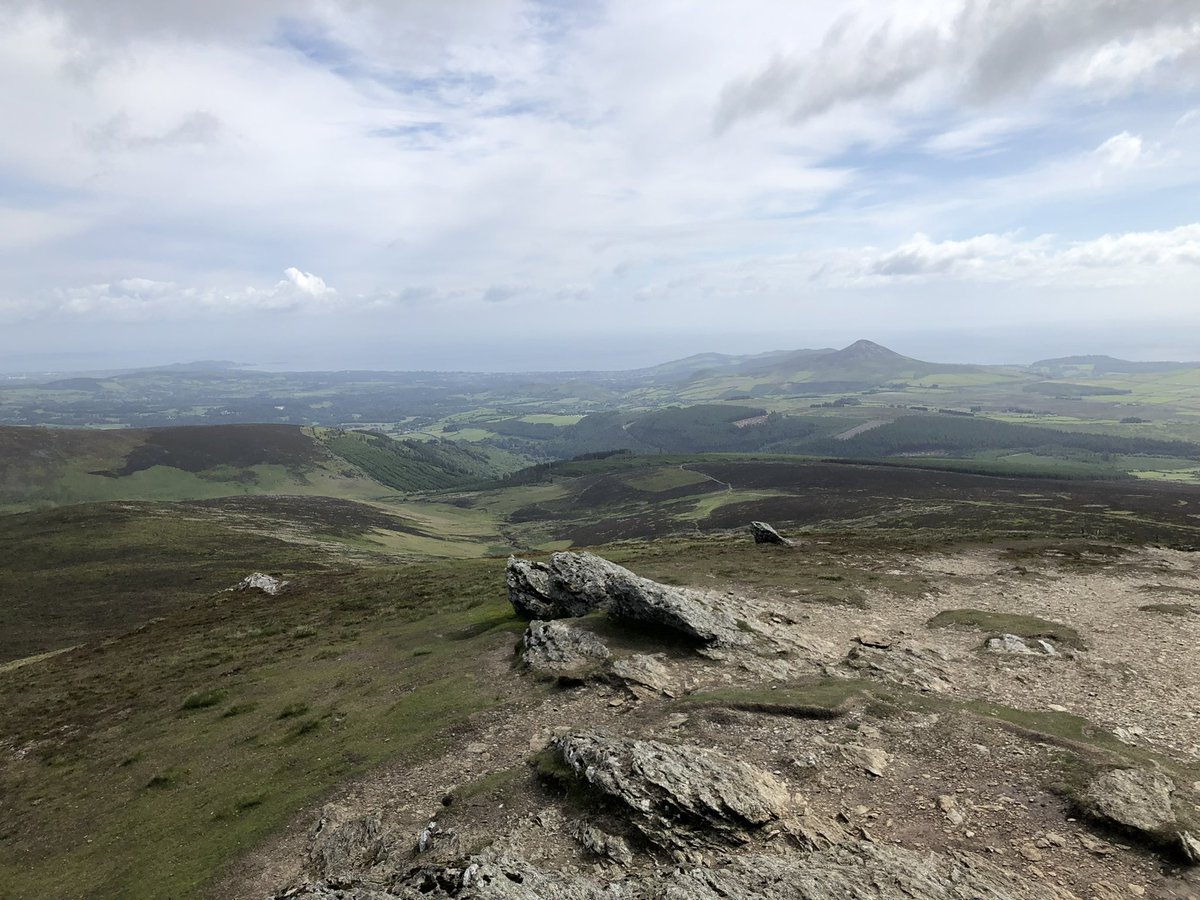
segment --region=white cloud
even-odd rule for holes
[[[875,248],[837,251],[818,271],[821,282],[834,286],[917,280],[993,282],[1023,281],[1032,284],[1058,283],[1076,286],[1124,284],[1152,284],[1182,275],[1195,284],[1200,273],[1200,222],[1169,230],[1110,234],[1083,241],[1064,241],[1050,234],[1026,239],[1017,234],[985,234],[961,240],[935,241],[923,233],[888,251]]]
[[[166,281],[135,277],[115,281],[48,291],[28,298],[9,298],[0,308],[10,320],[29,320],[52,317],[125,321],[171,321],[195,316],[206,317],[264,312],[327,312],[339,307],[337,293],[318,276],[288,267],[284,279],[269,288],[247,286],[235,288],[188,286]],[[372,298],[356,298],[347,305],[366,306]]]
[[[1118,168],[1129,168],[1136,164],[1143,155],[1143,141],[1141,137],[1132,135],[1128,132],[1123,132],[1108,139],[1096,149],[1095,153],[1109,165]]]
[[[304,272],[294,267],[289,267],[284,272],[286,281],[280,281],[276,288],[277,292],[286,289],[289,285],[301,294],[316,299],[322,298],[337,293],[328,287],[323,279],[313,274]]]

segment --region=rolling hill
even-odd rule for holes
[[[92,501],[141,500],[197,500],[246,495],[304,495],[364,500],[399,492],[444,488],[494,476],[518,468],[521,463],[500,451],[448,441],[393,440],[378,434],[340,430],[249,424],[109,430],[0,427],[0,510],[10,511]]]

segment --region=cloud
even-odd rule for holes
[[[311,298],[318,299],[337,293],[327,286],[324,280],[318,276],[304,272],[294,267],[290,267],[285,270],[285,280],[280,282],[276,288],[277,293],[283,291],[290,286],[300,294]]]
[[[1097,82],[1102,72],[1110,87],[1128,89],[1152,74],[1167,77],[1171,64],[1200,46],[1200,8],[1191,0],[1110,0],[1100,3],[1077,0],[1012,0],[1004,3],[966,0],[930,12],[915,4],[884,11],[882,23],[876,15],[848,15],[817,49],[777,56],[753,74],[732,81],[723,89],[714,118],[719,130],[746,118],[772,111],[793,122],[801,122],[848,104],[902,99],[906,93],[925,91],[924,106],[993,104],[1060,82],[1079,88]]]
[[[108,282],[49,291],[25,299],[9,298],[0,308],[9,319],[30,320],[50,317],[128,321],[173,320],[194,316],[235,315],[263,312],[311,313],[332,311],[338,307],[338,294],[320,277],[293,267],[285,270],[284,279],[268,289],[251,286],[233,288],[185,286],[174,282],[135,277]],[[356,298],[350,305],[366,306],[370,298]]]
[[[1191,0],[856,0],[825,4],[754,0],[744,5],[598,0],[584,5],[515,0],[470,4],[415,0],[111,0],[14,0],[0,5],[0,82],[23,86],[0,96],[0,292],[7,321],[44,319],[43,335],[81,333],[105,317],[138,322],[162,337],[184,318],[216,337],[249,315],[285,327],[354,336],[442,334],[444,350],[504,342],[532,325],[680,341],[680,325],[721,338],[751,306],[769,320],[802,326],[849,295],[899,320],[893,293],[914,285],[904,322],[921,323],[939,287],[972,281],[979,304],[1005,288],[1041,290],[1050,280],[1136,284],[1123,297],[1133,307],[1156,278],[1198,286],[1183,243],[1163,248],[1157,275],[1129,234],[1166,235],[1194,215],[1184,204],[1200,183],[1200,151],[1185,113],[1196,105],[1200,57],[1200,8]],[[1109,232],[1133,261],[1120,265],[1088,262],[1116,252],[1096,242]],[[0,354],[26,340],[0,327]],[[725,131],[713,128],[721,98]]]
[[[1143,142],[1141,137],[1123,132],[1108,139],[1096,149],[1095,153],[1109,165],[1118,168],[1130,168],[1139,161],[1143,154]]]
[[[839,251],[817,271],[823,284],[846,286],[894,281],[939,280],[988,282],[1069,283],[1073,286],[1152,283],[1164,275],[1164,268],[1181,268],[1194,280],[1193,267],[1200,266],[1200,222],[1169,230],[1108,234],[1088,240],[1066,242],[1049,234],[1023,240],[1018,234],[985,234],[961,240],[935,241],[923,233],[890,250],[871,249]]]

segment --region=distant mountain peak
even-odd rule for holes
[[[844,357],[871,357],[905,359],[902,355],[882,345],[867,339],[861,339],[835,353]]]

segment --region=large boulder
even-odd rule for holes
[[[611,654],[607,646],[591,632],[572,627],[560,620],[543,621],[535,619],[528,627],[522,639],[522,658],[529,667],[540,673],[566,679],[578,679],[584,677],[610,658]]]
[[[1093,778],[1083,793],[1082,805],[1092,817],[1106,824],[1137,834],[1169,855],[1180,857],[1193,864],[1200,864],[1200,839],[1179,819],[1173,799],[1177,789],[1174,781],[1162,773],[1143,769],[1132,768],[1107,771]]]
[[[552,554],[546,563],[510,558],[507,565],[506,577],[510,602],[518,615],[528,618],[551,619],[581,616],[607,605],[611,593],[618,585],[638,577],[628,570],[590,553],[565,551]]]
[[[786,815],[790,798],[788,790],[776,777],[739,760],[706,749],[618,737],[599,730],[557,737],[550,748],[577,777],[621,807],[632,826],[652,843],[669,850],[681,851],[695,847],[745,844],[752,832]]]
[[[1171,799],[1175,789],[1175,783],[1164,774],[1141,769],[1117,769],[1102,773],[1091,781],[1085,791],[1085,801],[1091,814],[1112,824],[1151,835],[1158,835],[1175,824],[1177,820]]]
[[[743,626],[721,598],[700,591],[663,585],[635,576],[636,580],[616,585],[608,605],[608,614],[611,619],[628,623],[668,629],[701,644],[731,645],[748,644],[752,639],[747,626]]]
[[[518,615],[539,619],[556,619],[581,616],[596,609],[607,609],[610,618],[630,623],[669,629],[700,643],[732,645],[748,643],[749,636],[719,598],[699,591],[659,584],[591,553],[565,551],[552,554],[546,564],[510,558],[507,569],[509,599]]]

